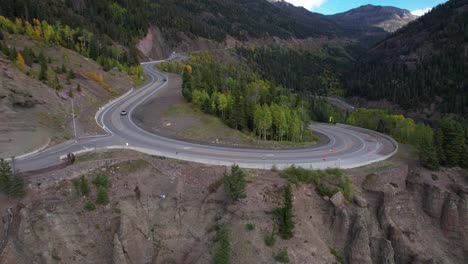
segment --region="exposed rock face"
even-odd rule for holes
[[[358,195],[355,195],[354,198],[354,202],[360,207],[364,208],[368,206],[368,202],[362,197]]]
[[[189,33],[165,32],[161,31],[159,27],[153,25],[148,31],[147,35],[138,43],[137,47],[148,59],[157,60],[166,59],[173,51],[178,52],[186,52],[224,48],[223,44],[210,40],[195,36]]]
[[[359,210],[354,221],[352,229],[350,231],[350,241],[348,244],[349,246],[347,251],[348,253],[348,262],[351,264],[373,264],[371,257],[369,236],[368,229],[368,224],[367,219],[365,214],[367,210]]]
[[[219,244],[214,242],[215,232],[208,231],[218,224],[229,224],[233,263],[273,263],[274,250],[263,243],[264,234],[269,234],[276,223],[272,213],[282,202],[281,190],[285,181],[270,172],[263,172],[247,185],[245,198],[234,204],[226,204],[222,188],[212,187],[222,178],[223,168],[189,164],[182,165],[172,161],[153,158],[130,162],[127,156],[123,162],[112,161],[108,167],[96,170],[110,176],[109,194],[112,202],[106,206],[100,206],[94,211],[83,210],[83,203],[96,199],[94,186],[89,197],[78,197],[69,181],[37,191],[36,196],[13,211],[13,221],[6,236],[0,233],[0,263],[55,263],[59,260],[64,263],[211,263]],[[330,251],[331,248],[349,264],[405,264],[410,263],[465,264],[468,259],[467,225],[468,221],[467,176],[465,171],[440,172],[439,181],[432,180],[430,173],[414,171],[401,175],[408,168],[398,168],[377,174],[360,181],[362,189],[357,192],[355,203],[346,203],[340,193],[327,202],[307,184],[294,189],[295,236],[290,240],[277,240],[278,247],[287,247],[291,263],[337,263]],[[255,224],[255,230],[246,230],[246,223]],[[68,168],[53,173],[62,174],[70,175]],[[2,209],[5,224],[9,217]]]
[[[358,39],[365,44],[370,45],[384,38],[389,35],[389,33],[396,31],[417,18],[417,16],[411,14],[408,10],[387,6],[365,5],[345,12],[329,16],[328,17],[332,20],[347,30],[347,31],[350,36]]]
[[[332,196],[330,200],[335,207],[342,207],[344,205],[345,201],[345,199],[342,193],[340,191]]]

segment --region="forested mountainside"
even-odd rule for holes
[[[305,94],[327,96],[343,96],[344,94],[340,80],[343,78],[342,74],[353,62],[357,53],[355,45],[343,43],[335,43],[329,42],[318,48],[313,48],[278,46],[276,45],[257,47],[252,46],[248,48],[240,47],[236,49],[237,53],[248,60],[249,64],[264,78],[284,87],[291,89],[296,92]]]
[[[409,10],[388,6],[383,6],[366,5],[341,13],[329,16],[328,17],[342,27],[348,36],[358,39],[365,45],[371,45],[384,38],[391,32],[394,32],[401,28],[410,22],[415,20],[419,17],[411,14]]]
[[[385,98],[400,105],[406,109],[429,109],[434,108],[443,113],[456,113],[468,117],[468,0],[452,0],[435,8],[429,13],[406,26],[368,51],[359,62],[348,82],[348,95],[358,95],[373,100],[377,100]]]
[[[106,35],[111,38],[125,43],[144,35],[151,24],[155,25],[166,30],[189,32],[195,35],[219,41],[223,41],[227,35],[242,39],[248,37],[262,37],[275,36],[283,38],[302,38],[318,36],[337,36],[340,32],[340,28],[333,22],[328,20],[325,16],[308,12],[296,13],[278,7],[263,0],[240,0],[236,1],[222,0],[186,0],[182,1],[170,0],[136,0],[132,1],[122,0],[67,0],[63,1],[55,0],[36,1],[32,0],[5,0],[0,2],[0,13],[10,18],[18,17],[28,20],[36,18],[54,23],[60,23],[76,27],[82,27],[93,32]]]

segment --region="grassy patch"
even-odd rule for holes
[[[345,197],[348,201],[351,201],[353,196],[352,189],[352,181],[342,170],[338,169],[314,170],[309,170],[293,166],[281,172],[280,175],[287,180],[292,183],[297,184],[301,183],[314,184],[317,188],[318,193],[323,196],[331,196],[338,192],[342,192]]]
[[[345,263],[343,255],[335,249],[331,247],[330,252],[334,257],[335,255],[335,257],[340,264],[344,264]]]
[[[38,122],[44,127],[51,128],[55,130],[63,130],[63,125],[64,127],[66,117],[66,113],[64,112],[57,113],[53,114],[53,113],[40,112],[39,114],[38,112]]]
[[[84,72],[83,74],[90,79],[94,81],[100,85],[103,88],[111,95],[117,95],[117,94],[104,79],[103,75],[101,73],[89,72]]]
[[[275,227],[273,225],[273,228],[271,232],[272,233],[270,233],[266,235],[265,234],[264,240],[265,244],[269,247],[273,247],[275,245],[276,241]]]
[[[137,160],[135,160],[123,162],[118,165],[121,173],[132,173],[147,167],[150,165],[144,160],[140,159]]]
[[[274,257],[276,261],[277,261],[281,263],[289,263],[289,259],[288,252],[286,248],[282,249],[281,249],[275,257]]]
[[[362,171],[365,173],[373,173],[377,172],[384,171],[398,167],[398,164],[395,163],[390,161],[385,161],[377,163],[377,164],[364,167]]]
[[[186,138],[211,142],[216,139],[218,139],[224,144],[236,143],[248,146],[273,147],[279,148],[284,147],[294,147],[312,145],[320,138],[313,134],[309,136],[311,140],[307,142],[273,141],[265,141],[257,138],[252,134],[242,132],[228,127],[221,119],[205,113],[197,107],[187,102],[184,102],[173,105],[162,114],[166,117],[183,117],[195,120],[193,124],[177,131],[178,135]]]
[[[85,153],[81,155],[77,156],[75,162],[84,162],[96,160],[109,159],[117,157],[121,155],[121,152],[113,150],[108,150],[106,151],[96,151]]]
[[[87,201],[84,206],[84,209],[87,211],[92,211],[96,209],[96,208],[95,204],[89,201]]]

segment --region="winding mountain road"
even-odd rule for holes
[[[146,131],[135,124],[132,118],[132,113],[135,108],[154,97],[171,82],[171,78],[153,67],[157,62],[148,63],[142,63],[144,70],[150,80],[144,87],[131,91],[107,104],[96,113],[96,121],[107,133],[106,135],[87,137],[55,146],[31,155],[15,159],[15,167],[21,171],[29,171],[48,167],[59,164],[68,153],[78,154],[93,151],[97,149],[130,149],[153,155],[163,156],[183,160],[215,165],[229,165],[236,163],[245,168],[252,168],[269,169],[274,165],[280,169],[293,165],[309,168],[319,169],[330,167],[351,168],[369,164],[389,158],[395,153],[398,147],[397,143],[389,137],[373,131],[339,124],[335,125],[315,123],[310,128],[329,137],[328,144],[315,147],[276,150],[270,149],[255,149],[197,144],[163,137]],[[119,113],[123,110],[127,110],[127,115],[123,116]]]

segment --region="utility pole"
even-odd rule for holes
[[[303,137],[304,125],[304,112],[303,99],[301,99],[301,133],[300,131],[301,142],[303,141]]]
[[[72,116],[73,124],[74,134],[75,144],[77,141],[77,137],[76,126],[75,119],[74,104],[73,99],[71,100],[72,108]]]

